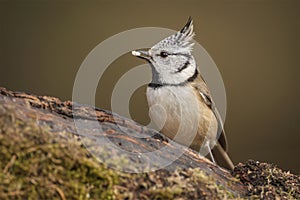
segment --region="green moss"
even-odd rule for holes
[[[152,197],[153,195],[153,199],[174,199],[175,196],[178,196],[183,193],[182,188],[175,186],[171,186],[173,187],[168,187],[157,189],[151,189],[150,192]]]
[[[130,183],[128,177],[122,177],[119,182],[119,185],[122,186],[122,190],[118,190],[116,194],[117,199],[123,199],[127,198],[132,199],[239,199],[234,197],[234,195],[225,188],[216,183],[215,179],[207,175],[198,168],[194,169],[190,169],[186,170],[179,169],[172,173],[168,171],[164,170],[160,170],[153,172],[142,174],[130,175]]]
[[[13,105],[0,105],[0,190],[0,199],[174,199],[179,198],[195,199],[211,195],[220,197],[219,199],[233,196],[220,186],[216,184],[214,180],[198,169],[182,170],[179,169],[172,173],[165,170],[161,170],[154,172],[138,174],[129,174],[118,171],[118,166],[122,169],[126,166],[130,167],[128,160],[124,157],[108,158],[107,150],[95,148],[96,153],[105,160],[111,162],[107,164],[114,168],[109,168],[99,162],[88,153],[81,143],[77,141],[71,133],[61,132],[52,133],[50,127],[40,126],[36,122],[24,121],[17,117],[21,115],[13,108]]]
[[[12,109],[0,104],[0,156],[1,160],[0,165],[0,199],[48,199],[52,198],[69,199],[113,199],[113,187],[118,181],[118,175],[112,170],[98,163],[93,159],[88,157],[86,150],[81,148],[77,141],[70,141],[59,137],[57,133],[53,133],[49,132],[49,128],[37,126],[35,123],[25,122],[18,119]]]

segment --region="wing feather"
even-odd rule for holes
[[[225,151],[229,150],[228,149],[227,141],[221,118],[219,113],[215,105],[208,88],[204,80],[201,76],[198,76],[192,84],[199,92],[200,97],[201,97],[207,106],[211,109],[215,116],[217,120],[218,124],[218,131],[217,138],[218,136],[218,141]]]

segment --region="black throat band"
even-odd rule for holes
[[[181,83],[176,84],[160,83],[150,83],[149,82],[148,87],[155,89],[165,86],[184,86],[186,83],[194,81],[197,77],[199,72],[198,71],[197,69],[196,69],[193,75],[185,81]]]

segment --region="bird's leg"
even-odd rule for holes
[[[209,143],[209,142],[208,140],[205,144],[205,146],[206,146],[210,156],[213,163],[216,164],[216,162],[212,153]]]

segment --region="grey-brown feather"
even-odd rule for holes
[[[223,123],[219,113],[212,98],[210,91],[207,86],[206,82],[205,81],[201,75],[199,75],[199,77],[192,83],[191,83],[194,88],[199,91],[199,94],[204,101],[214,114],[217,120],[218,124],[218,132],[217,134],[218,140],[223,149],[226,151],[228,150],[228,146],[226,137],[225,132],[223,127]]]
[[[227,153],[228,149],[228,146],[222,120],[220,115],[211,96],[210,92],[204,80],[200,74],[199,77],[192,82],[194,83],[191,83],[195,89],[199,91],[199,95],[214,114],[218,124],[217,138],[215,139],[218,140],[215,147],[212,149],[212,153],[219,163],[223,163],[226,167],[232,170],[233,170],[234,166],[232,162]]]

